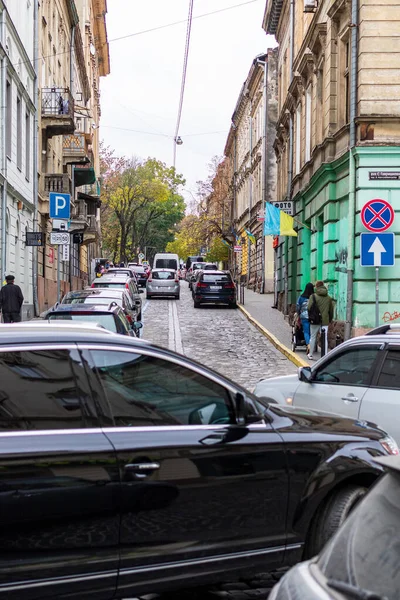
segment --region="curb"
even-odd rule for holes
[[[242,305],[238,303],[238,308],[245,316],[252,325],[259,331],[284,355],[294,364],[298,367],[305,367],[310,365],[306,361],[299,357],[282,343],[269,331],[255,319],[251,315]]]

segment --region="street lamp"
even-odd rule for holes
[[[179,146],[183,144],[183,141],[181,137],[179,136],[175,136],[177,137],[174,137],[173,156],[173,166],[175,169],[176,159],[176,148],[177,144]]]

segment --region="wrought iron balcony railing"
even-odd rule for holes
[[[42,116],[59,117],[74,117],[74,102],[71,94],[68,88],[62,88],[54,87],[52,88],[42,88],[41,92],[42,94]]]

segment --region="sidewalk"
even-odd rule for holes
[[[295,352],[291,352],[292,328],[279,310],[272,308],[274,301],[274,294],[259,294],[246,288],[244,291],[244,305],[238,304],[239,308],[248,319],[254,325],[292,362],[298,366],[306,366],[313,363],[320,358],[320,352],[314,352],[312,362],[308,361],[306,354],[305,347],[300,348]]]

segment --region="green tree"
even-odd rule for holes
[[[209,250],[206,256],[206,260],[210,262],[224,262],[228,261],[229,257],[229,246],[225,245],[221,238],[214,238],[212,242]]]

